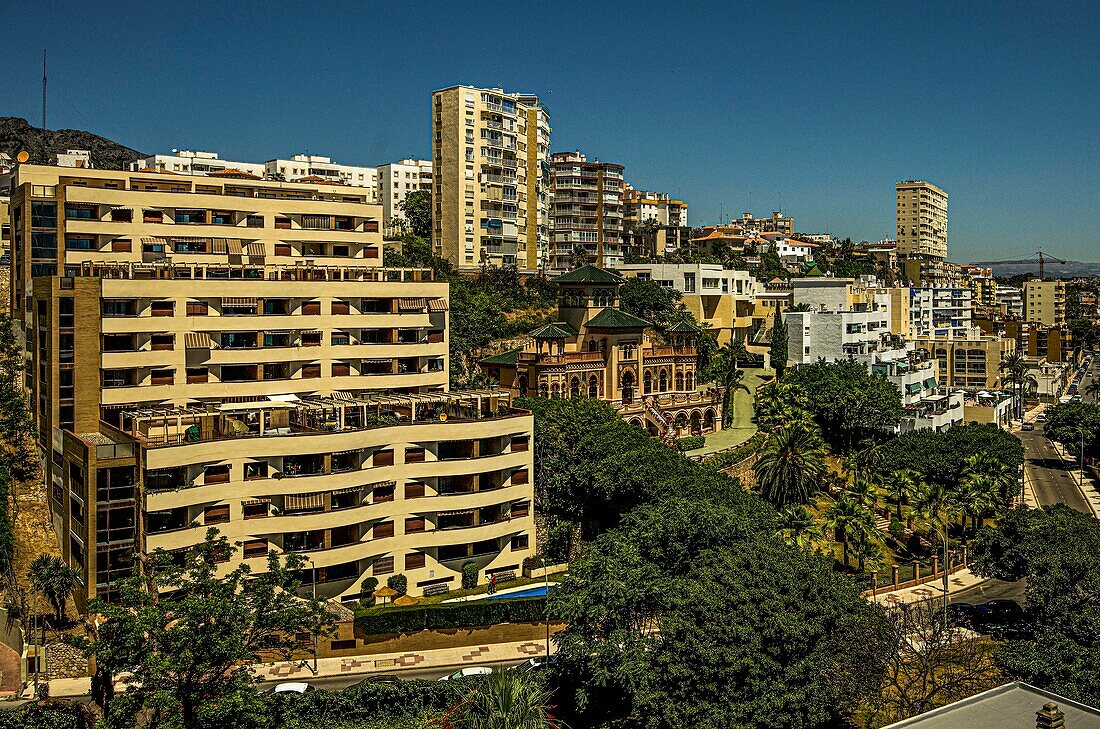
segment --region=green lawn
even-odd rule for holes
[[[733,420],[730,427],[717,433],[707,435],[704,447],[686,453],[690,456],[705,455],[730,448],[747,441],[757,430],[756,425],[752,422],[754,393],[756,388],[775,374],[770,370],[745,370],[744,383],[750,392],[738,391],[734,394]]]

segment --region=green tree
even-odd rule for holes
[[[1086,455],[1095,456],[1100,445],[1100,406],[1086,403],[1065,403],[1057,405],[1049,412],[1044,431],[1048,438],[1061,444],[1075,453],[1079,453],[1083,434]]]
[[[1027,364],[1022,354],[1015,350],[1002,358],[999,366],[1004,383],[1014,391],[1016,396],[1015,404],[1016,418],[1022,417],[1023,409],[1024,388],[1028,370]]]
[[[772,368],[775,370],[777,377],[781,377],[787,365],[789,355],[788,352],[788,328],[786,323],[782,320],[781,316],[777,315],[776,323],[772,328],[770,334],[770,360]]]
[[[821,726],[849,713],[879,686],[883,659],[879,645],[884,626],[882,610],[859,597],[856,586],[833,570],[827,561],[774,540],[774,524],[752,495],[740,494],[733,505],[673,497],[631,512],[619,527],[601,536],[572,565],[567,579],[551,595],[567,626],[558,636],[563,702],[575,716],[566,717],[576,726],[694,727],[731,726],[750,728]]]
[[[738,360],[747,354],[743,342],[734,340],[722,346],[712,358],[708,372],[703,375],[723,388],[723,416],[724,426],[728,427],[732,423],[734,412],[735,393],[740,390],[750,394],[752,393],[743,382],[745,372],[737,367]]]
[[[801,387],[806,396],[806,407],[812,413],[826,435],[836,447],[847,450],[863,436],[887,433],[899,422],[902,412],[901,397],[898,388],[881,376],[871,374],[863,364],[850,360],[838,362],[822,362],[797,368],[786,373],[784,379]]]
[[[842,545],[842,556],[845,566],[849,566],[849,553],[852,542],[862,539],[867,535],[871,533],[874,527],[874,518],[869,510],[848,494],[843,493],[825,509],[826,528],[831,530]]]
[[[781,427],[770,436],[753,467],[757,484],[764,499],[778,507],[805,502],[820,489],[827,471],[824,459],[824,449],[820,438],[815,430],[801,425],[793,425],[788,427]]]
[[[432,234],[432,203],[431,192],[427,190],[417,190],[407,194],[400,206],[404,217],[408,224],[413,234],[421,238],[430,239]]]
[[[764,431],[770,431],[782,425],[798,422],[808,425],[812,424],[812,417],[804,405],[807,399],[804,391],[800,386],[783,379],[770,382],[758,390],[754,403],[755,419],[759,428]]]
[[[885,487],[889,495],[895,502],[897,519],[902,519],[902,504],[914,498],[921,488],[921,475],[913,469],[900,469],[886,480]]]
[[[687,321],[694,324],[694,319],[681,303],[681,292],[660,286],[657,282],[648,279],[626,278],[619,289],[620,308],[626,312],[650,322],[661,331],[680,321]]]
[[[881,471],[889,473],[909,468],[919,473],[922,479],[947,484],[955,484],[961,479],[966,467],[966,457],[982,452],[992,461],[1002,463],[1016,484],[1024,459],[1024,449],[1019,439],[1014,435],[993,425],[958,425],[939,432],[928,429],[911,431],[889,440],[881,446]]]
[[[254,712],[257,699],[252,664],[289,658],[299,647],[297,633],[326,633],[332,617],[319,601],[296,596],[300,584],[294,574],[306,566],[301,556],[269,554],[267,571],[254,575],[244,563],[220,577],[216,566],[236,550],[216,529],[209,529],[204,541],[183,555],[182,563],[160,549],[147,559],[144,575],[122,580],[117,603],[96,599],[89,604],[89,613],[102,617],[102,625],[84,645],[89,656],[96,658],[98,683],[109,724],[115,716],[133,716],[138,710],[152,713],[153,724],[191,727],[226,726]],[[114,697],[102,688],[121,674],[127,692]]]
[[[980,576],[1008,580],[1026,579],[1026,611],[1032,622],[1031,636],[1009,641],[996,652],[997,663],[1012,676],[1078,701],[1093,705],[1100,704],[1100,568],[1100,521],[1062,505],[1040,509],[1013,508],[999,520],[996,528],[984,527],[972,544],[971,553],[975,559],[973,568]]]
[[[459,704],[448,712],[445,723],[455,729],[554,729],[560,725],[552,716],[550,710],[552,694],[544,685],[529,674],[512,672],[497,672],[470,690]]]
[[[34,588],[43,594],[49,601],[54,610],[56,622],[59,626],[64,619],[65,607],[68,599],[80,583],[81,573],[79,569],[66,565],[56,556],[41,555],[32,561],[29,567],[28,575]]]

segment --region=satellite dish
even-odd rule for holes
[[[16,158],[19,163],[26,163],[29,159],[29,154],[26,150],[22,150],[17,154]]]

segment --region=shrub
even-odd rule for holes
[[[572,544],[573,524],[567,521],[559,520],[548,524],[547,543],[545,549],[547,563],[554,564],[565,562],[569,560]]]
[[[369,634],[407,633],[425,630],[438,630],[522,622],[539,622],[545,619],[546,600],[540,597],[433,604],[405,607],[389,607],[356,617],[355,622],[357,628]]]
[[[387,581],[387,585],[398,593],[398,596],[402,596],[406,594],[407,590],[408,581],[406,576],[402,574],[396,574],[389,577]]]
[[[463,589],[471,589],[477,586],[479,569],[476,562],[471,561],[465,563],[462,568],[462,580],[461,584]]]
[[[888,530],[892,537],[900,542],[904,538],[905,532],[905,528],[904,523],[896,518],[891,520]]]
[[[675,443],[676,449],[682,452],[694,450],[704,447],[705,443],[705,436],[697,435],[678,438]]]
[[[764,433],[756,433],[747,441],[733,448],[703,459],[702,464],[715,470],[720,470],[728,467],[752,455],[762,447],[766,437]]]
[[[377,587],[378,583],[377,579],[373,577],[368,577],[362,582],[361,591],[363,596],[360,600],[360,604],[364,607],[369,607],[373,605],[375,601],[372,594]]]

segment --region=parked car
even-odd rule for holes
[[[999,637],[1012,637],[1027,633],[1027,617],[1021,605],[1013,600],[1005,599],[994,599],[976,606],[974,615],[972,619],[972,627],[978,631]]]
[[[466,667],[452,673],[439,679],[441,681],[446,681],[455,680],[468,677],[477,676],[486,676],[492,674],[492,668],[483,666],[477,666],[475,667]]]
[[[1035,421],[1038,422],[1046,422],[1047,420],[1047,416],[1045,412],[1041,412],[1036,416]]]
[[[1021,430],[1026,431],[1033,431],[1035,428],[1034,424],[1030,422],[1026,422],[1021,426]]]
[[[508,671],[528,673],[531,672],[537,672],[552,669],[557,665],[557,657],[553,655],[548,658],[544,656],[533,657],[522,663],[509,667]]]
[[[976,611],[974,604],[963,602],[956,602],[948,604],[948,620],[950,625],[956,627],[971,627]]]
[[[362,688],[370,684],[389,683],[397,683],[401,680],[398,676],[391,674],[378,674],[369,676],[358,682],[348,687],[349,688]]]
[[[284,693],[303,694],[309,692],[314,691],[316,687],[304,682],[284,682],[276,685],[272,692],[276,694]]]

